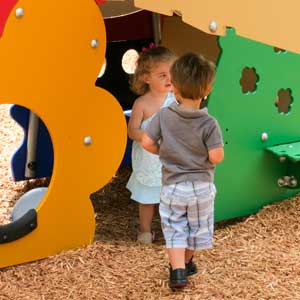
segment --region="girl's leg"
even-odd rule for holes
[[[140,232],[147,232],[151,233],[151,228],[153,216],[154,214],[155,204],[139,204],[139,212]]]

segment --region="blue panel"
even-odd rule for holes
[[[131,166],[131,155],[132,145],[132,141],[128,136],[127,138],[127,143],[125,153],[123,159],[121,163],[121,165],[126,166]],[[128,122],[131,114],[131,110],[127,110],[123,112],[126,118],[127,124]]]
[[[29,110],[21,106],[13,105],[10,110],[10,113],[13,119],[23,128],[24,132],[24,138],[22,143],[13,155],[11,163],[12,170],[12,174],[15,181],[26,180],[25,175],[25,169],[27,146],[28,125],[29,119]],[[48,130],[44,124],[40,119],[39,125],[38,136],[36,160],[37,165],[36,174],[36,178],[46,177],[51,176],[53,167],[53,148],[50,136]]]

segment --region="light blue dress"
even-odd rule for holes
[[[133,140],[132,147],[132,167],[133,171],[126,186],[131,193],[131,199],[132,199],[142,204],[156,204],[160,202],[161,182],[161,163],[158,155],[155,155],[147,151],[142,148],[139,142]],[[169,93],[161,107],[166,107],[170,105],[174,100],[175,102],[175,97],[173,93]],[[155,114],[143,121],[140,128],[144,130],[153,118]]]

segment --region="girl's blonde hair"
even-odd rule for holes
[[[171,77],[172,83],[177,89],[181,96],[185,98],[194,99],[192,100],[202,99],[207,91],[208,87],[212,83],[215,76],[215,67],[214,63],[206,59],[202,55],[198,55],[194,53],[187,53],[176,60],[173,65],[171,69]]]
[[[160,47],[150,48],[140,53],[139,57],[136,63],[136,67],[135,72],[132,77],[130,83],[130,87],[132,91],[138,95],[143,95],[149,91],[149,86],[144,80],[144,75],[149,74],[157,63],[164,62],[169,62],[175,60],[176,56],[172,51],[165,47],[159,46]]]

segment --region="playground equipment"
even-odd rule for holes
[[[90,243],[94,233],[94,223],[93,210],[89,201],[89,194],[106,183],[116,170],[121,160],[126,140],[124,113],[113,96],[103,90],[94,88],[94,81],[104,60],[105,40],[104,26],[94,1],[57,1],[37,3],[31,0],[9,0],[0,2],[0,60],[1,66],[0,103],[13,103],[27,108],[43,120],[45,128],[33,133],[33,137],[46,128],[51,138],[55,158],[51,183],[48,190],[33,191],[41,202],[37,209],[29,210],[23,217],[17,214],[14,223],[0,227],[0,267],[38,259],[66,249]],[[281,6],[267,1],[252,0],[246,3],[239,1],[189,1],[169,0],[159,1],[135,0],[136,6],[164,16],[161,35],[157,33],[155,39],[174,50],[179,54],[189,50],[200,52],[217,63],[217,74],[213,91],[208,101],[209,112],[218,119],[223,131],[225,146],[225,161],[216,169],[216,183],[218,190],[215,211],[217,221],[252,213],[269,203],[287,198],[299,192],[300,169],[299,165],[300,157],[299,100],[298,81],[300,70],[299,54],[300,42],[296,39],[297,15],[300,4],[295,0],[289,0],[283,13]],[[111,92],[119,100],[120,91],[113,89],[111,76],[108,69],[106,74],[97,80],[97,85],[112,88]],[[125,38],[124,30],[113,31],[110,27],[112,20],[106,19],[107,35]],[[108,62],[113,49],[116,44],[110,43],[107,53]],[[147,18],[144,22],[159,22],[161,18]],[[31,121],[29,113],[24,124],[25,131]],[[137,38],[149,40],[149,32]],[[15,88],[16,73],[22,79]],[[122,51],[129,48],[121,42],[116,47],[124,47]],[[36,160],[41,146],[37,145]],[[126,31],[127,36],[133,33]],[[125,104],[120,101],[123,109]]]
[[[123,108],[125,117],[128,121],[130,110],[136,97],[130,90],[128,86],[129,76],[123,69],[121,63],[123,55],[127,50],[132,49],[139,51],[144,46],[153,41],[152,18],[152,13],[137,8],[133,6],[133,0],[121,1],[97,1],[103,2],[100,7],[103,16],[106,29],[107,39],[105,58],[106,63],[101,74],[95,79],[96,85],[110,92],[118,101]],[[38,178],[51,176],[53,167],[53,148],[50,136],[44,122],[36,115],[24,107],[13,105],[10,111],[12,118],[24,129],[24,139],[21,145],[15,152],[11,160],[13,177],[15,181],[26,180],[33,178]],[[128,138],[126,150],[121,165],[131,165],[131,140]],[[120,30],[120,28],[126,28],[126,30]]]
[[[184,22],[206,33],[222,36],[226,36],[226,28],[231,27],[235,28],[238,35],[274,46],[288,50],[296,53],[300,53],[300,42],[295,38],[297,35],[297,29],[299,24],[297,11],[300,3],[296,0],[289,0],[283,10],[283,6],[270,0],[262,2],[258,0],[244,1],[230,0],[225,2],[220,0],[214,1],[207,1],[189,0],[185,1],[177,0],[166,0],[159,3],[159,6],[156,1],[146,0],[135,0],[134,2],[137,7],[165,15],[170,16],[175,13],[181,16]]]
[[[218,190],[215,208],[216,221],[223,220],[256,212],[264,205],[290,197],[300,192],[300,149],[298,141],[300,140],[299,118],[300,112],[300,93],[298,81],[300,74],[300,66],[299,55],[288,51],[300,53],[300,43],[296,36],[298,18],[299,2],[291,0],[286,3],[283,10],[281,5],[268,1],[204,1],[192,0],[188,1],[170,0],[162,1],[158,6],[155,1],[145,0],[135,0],[135,6],[169,16],[175,14],[180,15],[185,24],[173,17],[167,17],[164,23],[166,27],[163,31],[162,43],[180,52],[192,50],[200,52],[217,63],[217,72],[213,90],[209,98],[208,105],[209,112],[217,118],[222,128],[225,145],[225,160],[216,168],[216,185]],[[171,39],[170,32],[174,33]]]
[[[126,140],[126,125],[122,109],[114,97],[105,90],[95,87],[95,80],[103,63],[106,44],[105,27],[97,6],[94,1],[62,1],[38,2],[31,0],[6,0],[0,2],[1,29],[0,44],[0,63],[1,67],[0,84],[0,103],[12,103],[27,108],[41,118],[49,131],[54,151],[54,164],[50,186],[37,209],[32,209],[10,224],[0,226],[0,268],[46,257],[64,250],[92,243],[95,227],[94,212],[89,197],[92,192],[106,184],[116,171],[123,156]],[[16,85],[16,75],[20,79]]]

